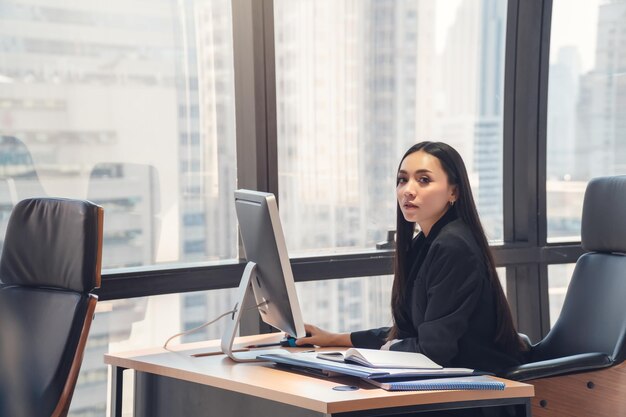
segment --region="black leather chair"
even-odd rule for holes
[[[583,249],[587,252],[578,259],[569,285],[560,316],[550,331],[543,340],[531,347],[529,363],[509,370],[503,376],[512,379],[532,383],[535,387],[535,396],[532,402],[532,412],[534,417],[551,416],[626,416],[626,288],[626,176],[596,178],[589,182],[585,193],[582,219],[581,236]]]
[[[3,251],[0,260],[0,417],[36,417],[63,416],[67,414],[79,371],[88,334],[98,298],[89,292],[100,285],[103,215],[102,208],[87,201],[46,198],[21,200],[13,209],[7,229]]]

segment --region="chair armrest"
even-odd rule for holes
[[[501,375],[505,378],[519,381],[523,381],[571,373],[591,370],[605,368],[610,366],[614,363],[610,356],[604,353],[585,353],[541,361],[533,362],[510,368],[504,371]]]

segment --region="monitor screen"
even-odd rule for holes
[[[253,261],[256,265],[256,272],[250,279],[260,316],[264,322],[296,338],[305,336],[305,331],[286,245],[275,197],[270,193],[246,190],[236,190],[235,195],[235,206],[246,258],[249,263]]]

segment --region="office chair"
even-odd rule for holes
[[[507,378],[532,383],[535,387],[535,396],[532,401],[532,416],[611,416],[626,415],[626,284],[626,176],[596,178],[589,182],[584,196],[581,232],[582,247],[587,252],[578,259],[569,285],[560,316],[545,338],[530,348],[530,362],[508,370],[503,376]]]
[[[66,416],[77,379],[87,338],[98,298],[89,292],[100,286],[103,215],[102,208],[88,201],[47,198],[35,198],[21,201],[15,206],[9,219],[3,250],[0,260],[0,417],[35,417]]]

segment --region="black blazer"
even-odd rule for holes
[[[493,342],[496,326],[495,298],[489,282],[486,265],[480,250],[467,225],[457,217],[455,208],[451,208],[432,228],[427,238],[420,233],[414,240],[406,267],[409,275],[402,317],[397,318],[400,341],[392,345],[391,350],[409,351],[422,353],[441,365],[447,367],[463,367],[494,372],[519,364],[517,359],[498,348]],[[351,333],[351,342],[356,347],[378,349],[385,343],[389,327]]]

